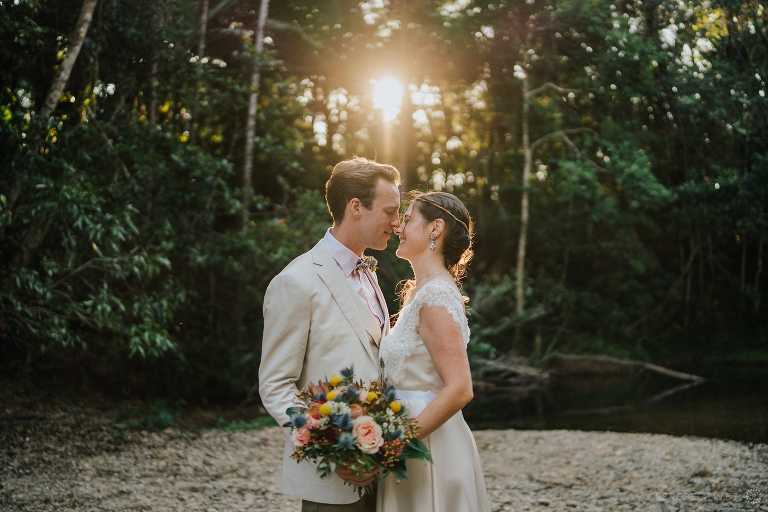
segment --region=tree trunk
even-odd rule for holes
[[[740,275],[739,288],[740,294],[739,307],[740,315],[744,315],[748,307],[747,298],[746,270],[747,262],[747,250],[748,248],[746,236],[742,236],[741,241]]]
[[[55,108],[66,86],[93,18],[94,12],[99,0],[84,0],[78,20],[74,29],[69,36],[69,45],[67,53],[53,81],[39,114],[40,129],[37,135],[37,141],[34,147],[36,152],[42,144],[46,137],[48,120]],[[46,237],[54,218],[48,218],[30,226],[22,242],[20,251],[16,258],[16,264],[26,265],[30,262],[34,252]],[[9,209],[13,209],[16,201],[22,193],[22,181],[16,180],[9,195]]]
[[[408,27],[410,15],[407,1],[397,2],[397,9],[401,22],[399,39],[401,59],[401,77],[403,88],[403,97],[401,102],[399,140],[399,161],[398,165],[401,177],[401,189],[405,191],[415,188],[418,180],[415,169],[411,162],[411,147],[415,139],[413,131],[413,107],[409,85],[418,71],[411,68],[409,56],[412,52],[411,41]]]
[[[529,118],[530,105],[528,97],[529,87],[528,76],[522,78],[522,143],[524,155],[524,164],[522,180],[521,210],[520,229],[518,244],[518,251],[516,267],[516,314],[519,316],[523,314],[525,309],[525,264],[527,240],[529,221],[529,183],[532,165],[532,151],[530,145]]]
[[[84,41],[93,18],[94,10],[99,0],[84,0],[81,9],[79,17],[75,27],[68,39],[69,45],[68,50],[63,61],[62,61],[57,74],[50,88],[40,113],[40,122],[45,126],[49,117],[54,110],[65,88]]]
[[[203,58],[206,48],[206,37],[209,12],[209,0],[200,0],[199,15],[198,44],[197,55]]]
[[[158,40],[154,45],[151,59],[150,76],[150,87],[149,122],[154,128],[158,122],[158,91],[159,81],[158,77],[159,69],[159,46],[161,37],[158,35]],[[157,35],[164,24],[165,20],[165,11],[162,5],[158,5],[156,14],[152,17],[153,31]]]
[[[253,193],[252,186],[252,175],[255,131],[256,125],[256,117],[259,94],[260,80],[260,60],[263,49],[264,29],[268,14],[269,0],[262,0],[261,2],[255,37],[255,52],[253,70],[251,78],[250,95],[246,128],[245,155],[242,184],[243,190],[242,221],[242,230],[247,229],[250,205]]]
[[[758,243],[758,248],[756,268],[754,283],[754,305],[755,313],[759,314],[761,306],[761,276],[763,268],[763,253],[765,244],[765,240],[762,236]]]

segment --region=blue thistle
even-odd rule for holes
[[[326,401],[326,394],[325,392],[321,392],[313,396],[314,401],[322,402]]]
[[[343,430],[347,430],[348,431],[352,430],[353,425],[352,420],[350,415],[345,413],[346,414],[336,414],[331,416],[332,422],[334,425]]]
[[[402,434],[402,430],[396,429],[394,430],[383,433],[383,437],[385,441],[390,441],[395,440],[400,438]]]
[[[341,395],[344,402],[351,403],[357,401],[359,397],[359,393],[353,387],[348,387]]]
[[[350,367],[342,369],[340,373],[342,377],[346,380],[352,380],[354,373],[353,366],[350,366]]]
[[[390,385],[385,388],[384,392],[384,396],[387,402],[390,402],[396,400],[396,391],[394,387]]]
[[[339,437],[336,444],[339,448],[346,449],[354,449],[355,445],[355,440],[353,435],[344,431]]]

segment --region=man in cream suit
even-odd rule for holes
[[[363,252],[367,247],[383,251],[399,223],[400,194],[398,189],[399,173],[394,167],[358,158],[337,163],[326,184],[326,201],[334,224],[312,249],[296,258],[269,283],[264,300],[264,329],[259,377],[259,392],[264,406],[281,426],[289,421],[286,409],[297,404],[295,393],[307,384],[330,376],[349,366],[354,366],[356,378],[371,380],[379,377],[378,342],[389,330],[388,310],[374,271],[364,265]],[[297,463],[289,457],[294,447],[286,430],[281,489],[284,494],[302,497],[302,511],[375,511],[375,495],[361,501],[352,487],[345,484],[340,475],[353,482],[355,478],[342,470],[321,480],[312,463]]]

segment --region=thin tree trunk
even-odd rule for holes
[[[741,253],[740,276],[740,292],[744,293],[746,290],[746,274],[747,252],[747,242],[746,237],[742,237],[741,246]]]
[[[254,141],[256,125],[256,117],[259,94],[260,80],[260,60],[263,49],[264,29],[268,14],[269,0],[261,0],[259,15],[256,33],[255,48],[256,52],[251,80],[249,105],[246,128],[245,155],[242,184],[243,188],[242,223],[242,230],[247,229],[250,205],[253,193],[252,186],[252,174],[254,150]]]
[[[744,315],[747,308],[747,290],[746,277],[747,255],[748,244],[746,236],[743,236],[741,242],[740,278],[739,285],[740,295],[739,306],[740,314]]]
[[[413,107],[409,87],[414,74],[409,63],[410,59],[408,57],[412,51],[408,26],[409,14],[407,1],[402,1],[397,3],[399,15],[401,21],[400,40],[400,51],[402,58],[401,78],[404,88],[400,114],[399,161],[399,169],[401,177],[402,190],[406,191],[414,187],[418,180],[415,169],[411,164],[411,145],[414,141],[413,128]]]
[[[50,88],[40,113],[40,119],[44,127],[48,118],[54,110],[65,88],[79,54],[93,18],[93,13],[99,0],[84,0],[81,9],[79,17],[75,27],[69,37],[69,47],[64,59],[61,64],[57,74]]]
[[[573,213],[573,198],[571,198],[568,203],[568,207],[566,221],[566,230],[565,245],[563,257],[562,268],[561,285],[565,288],[566,283],[570,257],[571,238],[570,233],[571,221]]]
[[[36,137],[35,152],[39,149],[46,137],[48,120],[55,108],[66,86],[92,21],[94,13],[98,0],[84,0],[78,20],[74,29],[69,36],[69,46],[66,54],[53,81],[39,114],[40,129]],[[21,249],[16,258],[17,264],[28,265],[35,251],[45,238],[52,224],[52,217],[40,221],[30,226],[21,245]],[[15,203],[22,192],[22,181],[16,180],[9,195],[9,209],[13,209]]]
[[[158,55],[160,51],[158,41],[154,46],[151,59],[150,76],[150,92],[149,119],[150,123],[153,127],[157,125],[158,119],[158,91],[159,81],[158,77],[159,69],[159,60]],[[165,12],[162,5],[158,5],[158,10],[153,17],[154,32],[157,34],[164,23],[165,17]]]
[[[758,248],[756,269],[754,281],[754,308],[756,313],[760,313],[761,303],[761,276],[763,268],[763,254],[765,243],[765,239],[761,237],[758,244]]]
[[[150,94],[149,117],[150,123],[153,127],[157,125],[157,113],[158,109],[157,90],[159,83],[158,77],[159,67],[158,60],[156,55],[153,55],[150,71]]]
[[[410,145],[414,142],[413,129],[413,108],[408,87],[410,76],[404,76],[404,90],[400,120],[400,137],[399,144],[400,156],[399,169],[401,176],[402,190],[406,191],[412,188],[416,188],[416,184],[418,178],[410,161]]]
[[[206,38],[209,10],[209,0],[200,0],[200,11],[198,37],[198,46],[197,55],[203,58],[206,48]]]
[[[522,180],[521,214],[516,269],[516,314],[519,316],[523,314],[525,309],[525,264],[527,240],[529,221],[529,185],[532,163],[532,151],[530,145],[529,118],[530,105],[528,97],[529,87],[527,76],[522,79],[522,143],[524,155],[524,164]]]

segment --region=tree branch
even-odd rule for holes
[[[588,133],[595,135],[598,135],[595,131],[589,128],[573,128],[569,129],[557,130],[541,137],[531,144],[531,151],[534,152],[539,145],[554,139],[559,138],[565,141],[571,149],[575,149],[575,152],[581,156],[581,152],[570,139],[568,136],[569,134]]]
[[[295,24],[278,21],[273,19],[269,19],[265,22],[267,28],[279,31],[292,32],[296,34],[313,47],[317,49],[321,49],[322,45],[313,39],[299,26]],[[231,34],[242,38],[244,36],[252,37],[252,33],[253,31],[240,28],[218,28],[220,29],[211,30],[211,32],[223,34]]]
[[[526,99],[529,99],[550,89],[560,94],[565,94],[569,92],[577,92],[577,89],[564,88],[555,84],[551,82],[548,82],[539,87],[529,91],[526,95]]]

